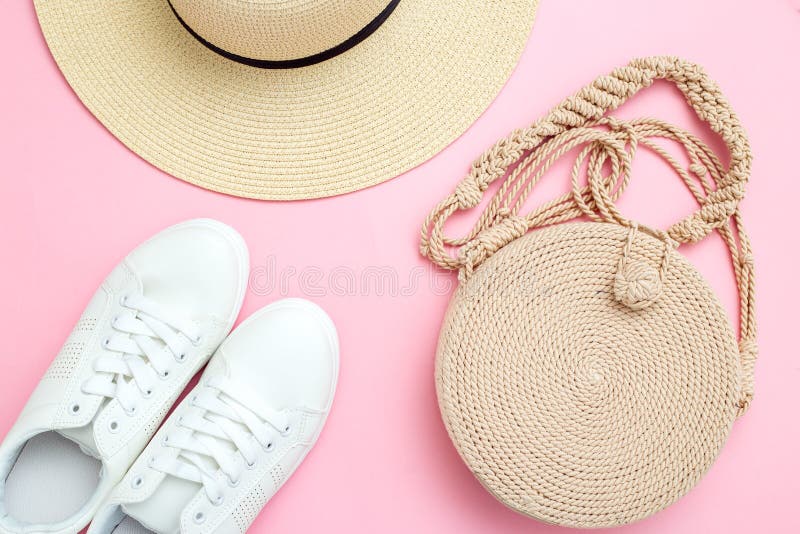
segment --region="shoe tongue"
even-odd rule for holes
[[[93,426],[90,424],[81,427],[57,430],[58,433],[64,437],[78,444],[82,451],[86,454],[99,459],[99,454],[94,437]]]
[[[134,519],[156,534],[180,534],[181,513],[202,488],[201,484],[167,475],[150,497],[141,502],[122,505],[123,509],[128,516]]]

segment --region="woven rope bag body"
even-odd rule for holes
[[[698,66],[673,57],[640,58],[585,88],[528,129],[516,132],[486,153],[452,195],[437,206],[423,225],[422,253],[442,267],[459,270],[460,284],[452,299],[441,330],[436,367],[437,392],[443,419],[457,450],[478,479],[495,497],[514,510],[546,522],[575,527],[608,527],[634,522],[661,510],[689,491],[714,462],[737,416],[743,414],[752,399],[752,369],[756,357],[752,257],[738,207],[750,169],[750,150],[742,128],[720,91]],[[631,158],[640,145],[661,155],[683,179],[701,206],[695,213],[666,230],[651,229],[626,219],[613,204],[629,182]],[[675,82],[698,113],[727,142],[731,161],[727,168],[701,140],[678,128],[652,118],[624,122],[604,115],[659,77]],[[716,230],[729,246],[742,302],[738,339],[717,297],[698,271],[675,249],[682,243],[698,241]],[[557,158],[576,148],[579,155],[572,171],[572,191],[528,214],[518,214],[531,190]],[[461,239],[444,237],[444,222],[457,211],[476,207],[490,183],[500,178],[505,179],[471,231]],[[684,168],[652,139],[667,138],[684,145],[690,165]]]

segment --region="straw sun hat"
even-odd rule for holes
[[[464,132],[496,96],[518,60],[534,19],[536,0],[34,0],[39,20],[55,60],[82,101],[115,136],[146,160],[174,176],[206,188],[244,197],[285,200],[321,197],[349,192],[385,181],[427,160]]]

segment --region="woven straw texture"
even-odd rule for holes
[[[513,69],[529,35],[538,0],[402,0],[387,21],[370,37],[345,53],[318,64],[297,69],[271,70],[246,66],[220,56],[202,45],[179,23],[166,0],[34,0],[38,17],[50,50],[69,83],[92,113],[129,148],[157,167],[181,179],[212,190],[250,198],[288,200],[329,196],[361,189],[392,178],[428,160],[468,128],[496,96]],[[286,20],[307,27],[329,28],[330,32],[314,34],[315,42],[294,42],[291,48],[275,51],[275,58],[323,47],[339,38],[344,29],[326,23],[332,15],[306,7],[315,3],[327,8],[355,5],[359,2],[298,0],[243,2],[206,0],[195,4],[208,5],[248,28],[240,9],[253,9],[252,15],[269,19],[279,17],[267,8],[285,8]],[[238,51],[254,50],[258,35],[243,28]],[[218,25],[201,29],[225,46],[232,37]],[[359,25],[363,14],[354,9],[344,10],[348,28]],[[180,0],[175,5],[197,23],[203,19]]]
[[[436,207],[423,226],[421,251],[439,266],[459,270],[461,283],[452,300],[441,330],[436,369],[437,390],[443,419],[460,455],[484,486],[508,507],[545,522],[576,527],[607,527],[630,523],[665,508],[692,488],[712,464],[726,439],[735,418],[746,410],[753,396],[752,370],[756,356],[752,255],[738,207],[750,169],[750,149],[741,126],[720,91],[698,66],[671,57],[639,59],[586,87],[527,130],[516,132],[486,153],[452,195]],[[626,219],[613,204],[629,183],[631,162],[637,147],[645,147],[666,159],[702,206],[693,214],[664,231],[648,228]],[[696,111],[728,144],[731,161],[727,168],[707,145],[691,134],[657,119],[622,121],[603,115],[660,77],[676,82]],[[698,241],[716,230],[729,247],[742,303],[738,340],[720,303],[699,272],[675,250],[679,244]],[[575,150],[579,154],[572,172],[572,191],[524,216],[519,213],[529,193],[557,158]],[[444,222],[455,212],[477,206],[491,181],[505,178],[471,232],[460,238],[447,238],[443,231]],[[690,164],[687,169],[653,140],[667,138],[682,144]],[[585,171],[589,182],[583,187],[579,178]],[[590,222],[568,222],[584,216]]]

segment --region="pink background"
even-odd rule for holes
[[[800,460],[798,456],[800,376],[797,342],[797,240],[793,219],[800,194],[800,172],[797,165],[800,80],[800,3],[794,0],[672,0],[666,3],[635,0],[542,0],[532,37],[518,69],[499,98],[473,128],[433,160],[399,178],[365,191],[326,200],[285,204],[248,201],[208,192],[167,176],[128,151],[86,111],[64,81],[45,47],[30,1],[3,1],[0,98],[0,248],[3,252],[0,318],[5,346],[0,352],[0,435],[4,435],[104,275],[136,244],[169,224],[197,216],[217,217],[238,229],[249,243],[255,275],[241,317],[284,295],[307,296],[322,304],[337,321],[343,346],[339,393],[329,423],[316,449],[259,518],[250,532],[555,532],[561,530],[514,514],[493,499],[462,465],[440,421],[432,379],[436,338],[448,296],[431,282],[433,271],[417,252],[418,228],[431,206],[450,192],[473,158],[500,136],[532,121],[588,81],[638,55],[675,54],[700,62],[719,81],[751,136],[755,162],[744,210],[755,247],[761,356],[756,371],[756,398],[749,413],[737,422],[722,455],[702,482],[683,500],[646,521],[624,528],[628,532],[799,532]],[[641,154],[634,170],[634,183],[622,204],[623,210],[651,224],[665,226],[692,207],[684,187],[648,154]],[[719,239],[684,250],[709,279],[730,311],[737,306],[730,271]],[[652,114],[698,129],[675,90],[661,83],[621,110],[624,116]],[[400,287],[382,291],[360,283],[365,271],[393,267]],[[338,296],[326,281],[348,272],[357,278],[356,291]],[[564,172],[553,172],[539,199],[548,198],[568,185]],[[270,262],[279,273],[295,272],[285,287],[267,288]],[[408,289],[414,272],[421,273],[417,287]],[[439,284],[454,279],[448,275],[434,279]]]

